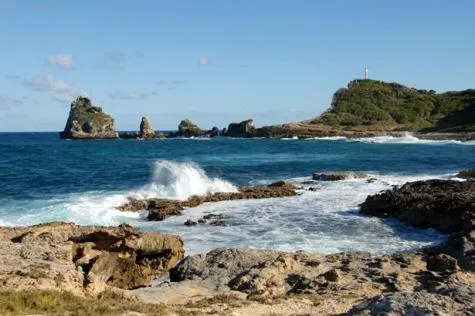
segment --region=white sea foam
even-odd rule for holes
[[[357,141],[367,143],[371,143],[382,144],[386,143],[397,144],[435,144],[437,145],[452,144],[473,145],[475,142],[469,141],[464,142],[457,140],[437,140],[421,139],[416,137],[409,133],[405,133],[404,135],[398,137],[394,136],[381,136],[366,138],[361,138],[353,139],[353,141]]]
[[[349,138],[342,136],[322,137],[309,138],[305,140],[319,140],[338,141],[357,142],[377,144],[422,144],[443,145],[447,144],[468,145],[475,145],[475,141],[444,140],[438,140],[424,139],[418,138],[410,133],[406,132],[400,136],[381,136],[371,137],[353,138]]]
[[[321,137],[307,138],[304,140],[323,140],[334,141],[347,140],[347,138],[343,136],[329,136],[327,137]]]
[[[236,191],[235,187],[227,181],[209,176],[198,166],[192,163],[181,163],[162,160],[155,163],[152,176],[149,184],[136,190],[116,193],[100,192],[92,192],[62,196],[52,200],[34,200],[23,206],[23,213],[12,212],[2,215],[0,225],[28,225],[57,220],[69,221],[85,225],[116,225],[126,222],[148,231],[162,231],[181,235],[184,239],[187,254],[200,253],[219,247],[268,248],[291,251],[299,249],[325,253],[350,250],[368,251],[378,254],[391,252],[423,246],[442,240],[445,236],[433,230],[424,230],[412,228],[393,220],[382,220],[377,218],[359,216],[357,212],[359,204],[369,195],[409,181],[437,178],[449,178],[454,175],[440,175],[436,177],[429,175],[407,176],[370,174],[378,180],[368,184],[365,179],[354,179],[345,181],[325,182],[312,181],[310,177],[294,178],[289,181],[302,187],[300,196],[286,198],[208,203],[184,211],[183,215],[171,217],[161,222],[148,222],[145,218],[146,213],[121,212],[116,208],[130,196],[151,196],[169,198],[184,198],[196,194],[203,194],[221,191]],[[218,227],[206,224],[190,227],[182,225],[188,219],[196,220],[209,213],[219,213],[225,215],[228,226]],[[272,181],[261,180],[260,184]],[[308,187],[313,187],[315,191],[309,191]]]
[[[358,205],[363,202],[368,194],[373,194],[408,181],[423,180],[435,178],[449,178],[450,175],[434,176],[430,175],[412,176],[386,175],[371,174],[379,179],[372,183],[367,183],[365,179],[354,179],[345,181],[325,182],[312,181],[309,177],[290,179],[289,181],[304,187],[300,196],[275,199],[232,201],[209,203],[183,211],[184,215],[171,217],[162,222],[152,223],[142,223],[142,228],[149,230],[157,230],[180,234],[184,239],[187,253],[202,253],[218,247],[269,248],[290,251],[303,250],[326,253],[351,250],[367,251],[378,254],[411,249],[442,241],[446,237],[432,229],[425,230],[409,227],[395,220],[384,220],[373,217],[358,216]],[[208,213],[217,213],[225,215],[228,226],[216,227],[204,224],[193,227],[184,226],[183,222],[188,219],[197,220]],[[317,191],[307,191],[308,187],[314,187]]]
[[[190,162],[176,162],[165,160],[155,161],[153,174],[150,183],[139,190],[135,192],[134,196],[141,198],[149,198],[156,197],[172,199],[178,199],[183,200],[193,195],[204,195],[219,192],[237,192],[237,188],[231,183],[216,177],[208,177],[203,169],[194,163]]]
[[[299,137],[298,136],[294,136],[292,137],[287,138],[283,137],[285,138],[280,138],[280,140],[299,140]]]

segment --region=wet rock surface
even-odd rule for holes
[[[433,227],[445,232],[451,233],[463,231],[468,231],[474,228],[475,220],[475,181],[426,180],[407,183],[400,187],[395,188],[376,195],[368,196],[361,206],[361,213],[382,217],[395,217],[411,225],[422,227]]]
[[[267,186],[245,187],[241,187],[238,192],[220,192],[203,196],[193,196],[184,201],[163,199],[129,199],[129,202],[119,206],[119,210],[126,211],[137,211],[148,210],[148,219],[151,221],[160,221],[170,216],[176,215],[180,215],[184,208],[195,207],[207,202],[213,202],[233,200],[252,199],[275,198],[280,197],[293,196],[297,195],[295,188],[292,184],[284,181],[280,181]]]
[[[350,171],[337,171],[333,172],[317,172],[313,173],[312,178],[313,180],[322,181],[338,181],[352,179],[356,179],[365,178],[369,177],[366,174],[358,172]]]
[[[395,217],[414,226],[435,228],[450,234],[447,241],[439,245],[425,249],[426,252],[431,254],[442,253],[448,254],[457,260],[459,265],[468,270],[475,271],[475,181],[426,180],[407,183],[402,186],[375,195],[369,196],[361,206],[361,213],[382,217]],[[445,259],[445,264],[440,257],[431,264],[447,266],[454,265]]]
[[[472,169],[464,170],[460,172],[456,175],[456,177],[469,180],[470,179],[475,179],[475,168]]]
[[[132,289],[149,285],[152,279],[169,271],[184,256],[183,242],[180,237],[158,233],[143,233],[127,224],[114,228],[79,226],[68,223],[56,222],[34,226],[17,228],[0,228],[0,289],[15,291],[34,289],[64,290],[80,295],[96,295],[108,289]]]

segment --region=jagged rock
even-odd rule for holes
[[[214,127],[210,130],[205,132],[205,136],[208,137],[213,137],[220,136],[221,132],[218,127]]]
[[[57,222],[35,226],[16,228],[0,228],[0,287],[4,290],[19,291],[37,289],[65,290],[80,295],[88,294],[95,295],[107,289],[130,289],[149,285],[152,279],[165,273],[183,257],[183,242],[180,237],[158,233],[142,233],[129,225],[121,225],[117,228],[80,226],[68,223]]]
[[[358,172],[350,171],[337,171],[333,172],[317,172],[312,175],[313,180],[324,181],[338,181],[352,179],[366,178],[367,176],[366,174]]]
[[[293,185],[285,181],[281,181],[267,186],[245,187],[241,187],[238,192],[219,192],[203,196],[193,196],[183,201],[152,198],[154,199],[139,199],[129,198],[130,201],[117,208],[122,211],[137,211],[148,210],[148,220],[153,221],[160,221],[170,216],[176,215],[180,215],[182,210],[189,207],[195,207],[206,202],[214,202],[232,200],[273,198],[289,196],[294,196],[297,194]],[[223,224],[221,221],[219,224]]]
[[[403,221],[412,225],[423,227],[433,227],[445,232],[451,233],[463,231],[470,231],[475,226],[475,181],[459,181],[430,180],[424,181],[409,182],[400,187],[367,197],[364,203],[361,204],[361,213],[383,217],[396,217]]]
[[[198,137],[203,135],[204,133],[197,125],[190,120],[189,119],[185,119],[180,122],[180,123],[178,127],[178,136],[185,137]]]
[[[438,255],[429,256],[427,259],[427,269],[432,271],[445,272],[454,272],[458,270],[457,260],[445,254],[436,254]]]
[[[464,170],[460,172],[456,175],[456,177],[464,179],[475,179],[475,168],[473,169]]]
[[[150,121],[147,117],[143,116],[141,120],[139,133],[138,137],[146,139],[153,138],[155,137],[155,132]]]
[[[322,303],[326,301],[347,305],[349,310],[354,303],[365,298],[401,292],[411,295],[423,291],[430,292],[453,304],[457,301],[465,306],[470,306],[474,300],[470,296],[475,286],[473,273],[459,270],[450,271],[450,274],[438,273],[426,270],[425,257],[423,253],[409,253],[374,257],[367,253],[350,252],[324,255],[298,251],[293,253],[268,250],[244,249],[228,249],[220,248],[201,255],[188,256],[170,271],[170,281],[184,283],[192,282],[204,284],[222,291],[231,290],[246,293],[249,298],[262,299],[281,298],[299,294],[314,295]],[[456,296],[456,288],[460,288],[460,297]],[[360,309],[365,310],[367,303]]]
[[[187,226],[195,226],[199,223],[197,222],[189,219],[185,221],[184,225]]]
[[[230,123],[225,133],[225,136],[236,137],[252,137],[255,130],[255,129],[252,118],[248,120],[237,123]]]
[[[443,295],[425,292],[413,292],[411,293],[396,293],[383,296],[382,295],[372,299],[367,299],[355,306],[348,314],[353,315],[426,315],[470,315],[469,309],[473,310],[473,304],[471,307],[470,302],[455,300]]]
[[[102,108],[92,105],[90,99],[83,97],[79,97],[74,101],[72,102],[67,122],[63,132],[60,133],[60,138],[65,139],[102,139],[117,138],[118,136],[115,130],[114,121],[112,117],[102,111]]]

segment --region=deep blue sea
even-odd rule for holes
[[[270,248],[284,250],[305,250],[323,252],[354,250],[370,251],[376,254],[409,249],[443,240],[444,236],[435,231],[412,228],[393,220],[384,220],[358,215],[358,205],[369,195],[412,180],[435,178],[450,179],[461,169],[475,167],[475,142],[439,141],[422,141],[408,135],[402,138],[380,137],[370,139],[350,140],[337,138],[304,140],[290,139],[236,139],[226,138],[198,139],[69,141],[59,139],[57,133],[0,133],[0,225],[12,226],[34,224],[58,220],[91,225],[116,225],[126,222],[148,231],[161,231],[179,234],[184,238],[187,253],[199,253],[218,247]],[[145,213],[120,212],[115,208],[131,197],[157,197],[183,199],[194,194],[236,190],[236,186],[264,184],[281,179],[286,179],[302,187],[301,195],[289,198],[211,203],[186,210],[182,216],[171,217],[161,222],[147,222]],[[365,172],[378,180],[372,183],[361,180],[307,183],[314,171],[351,170]],[[187,219],[197,219],[207,213],[220,213],[226,217],[227,227],[217,227],[204,224],[194,227],[187,227],[182,224]],[[307,191],[310,186],[317,190]]]

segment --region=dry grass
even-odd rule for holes
[[[67,292],[47,291],[34,290],[36,291],[12,292],[0,292],[0,315],[25,315],[29,314],[52,315],[119,315],[128,312],[136,312],[143,313],[147,315],[168,315],[168,310],[164,305],[152,304],[147,304],[140,302],[131,302],[113,298],[107,295],[97,299],[93,298],[85,298],[79,297]]]

